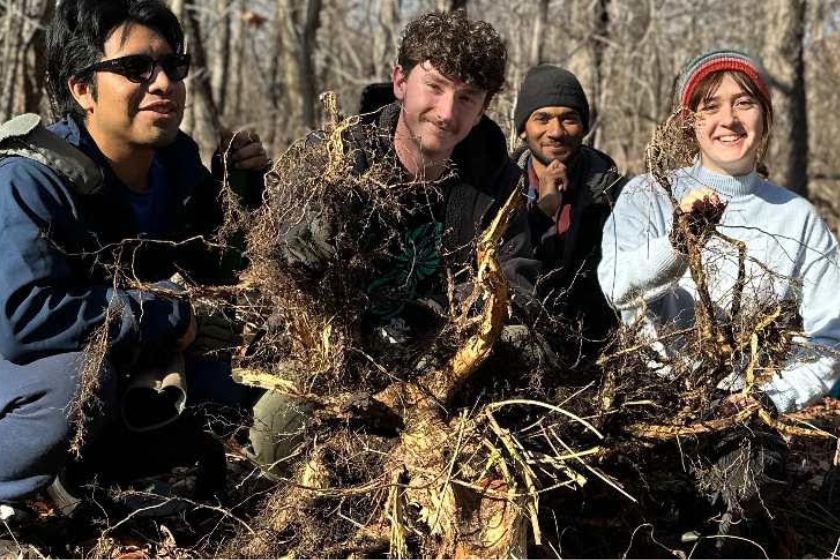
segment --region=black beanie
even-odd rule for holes
[[[559,106],[571,108],[578,112],[585,130],[589,130],[589,106],[586,96],[580,83],[574,74],[562,68],[546,64],[542,64],[532,68],[527,72],[520,89],[514,113],[514,123],[516,127],[517,134],[521,134],[530,115],[539,108],[551,106]]]

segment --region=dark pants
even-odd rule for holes
[[[69,442],[72,432],[67,409],[77,391],[78,369],[82,358],[81,353],[68,353],[45,358],[20,366],[4,360],[0,362],[0,501],[7,502],[19,500],[47,486],[67,460]],[[103,401],[107,409],[113,404],[114,382],[108,368],[103,379]]]
[[[0,502],[12,502],[24,499],[49,485],[68,460],[69,443],[74,431],[68,418],[68,406],[74,398],[78,387],[78,372],[82,357],[81,353],[65,353],[45,358],[21,366],[0,359]],[[249,400],[255,400],[248,390],[235,384],[231,379],[229,362],[186,359],[186,372],[188,387],[187,404],[213,402],[233,406],[247,406]],[[99,434],[118,421],[118,384],[110,367],[105,367],[100,384],[99,398],[103,406],[99,421],[87,427],[86,442],[93,442]]]

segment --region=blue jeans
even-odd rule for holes
[[[72,432],[67,409],[74,397],[78,386],[78,372],[82,357],[81,351],[51,356],[23,365],[18,365],[0,359],[0,502],[13,502],[36,492],[50,483],[67,459]],[[113,406],[115,392],[115,384],[110,369],[106,367],[101,383],[100,396],[107,412]]]

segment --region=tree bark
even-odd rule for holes
[[[229,70],[231,38],[230,4],[232,0],[217,0],[216,4],[218,21],[217,26],[218,31],[215,35],[216,40],[211,79],[213,98],[221,115],[225,113],[227,101],[227,86],[230,81]]]
[[[548,11],[550,0],[539,0],[536,11],[532,35],[529,56],[529,66],[535,66],[540,64],[545,61],[544,52],[544,47],[545,43],[544,38],[548,17]]]
[[[316,117],[316,104],[318,94],[316,80],[316,72],[314,60],[317,30],[320,25],[320,13],[322,6],[322,0],[308,0],[307,9],[303,23],[301,35],[301,43],[299,57],[300,84],[302,101],[302,113],[303,121],[306,127],[313,129],[317,126]]]
[[[581,47],[570,57],[569,68],[578,78],[586,93],[590,108],[589,122],[590,126],[590,131],[587,137],[587,144],[596,145],[599,126],[599,111],[603,88],[603,79],[604,53],[609,30],[609,8],[610,0],[599,0],[592,2],[577,0],[572,11],[572,17],[581,38]]]
[[[242,113],[243,97],[244,67],[246,38],[246,25],[242,18],[242,14],[244,10],[244,4],[243,0],[236,0],[236,23],[234,39],[234,47],[231,56],[231,65],[233,69],[233,83],[231,89],[233,96],[229,103],[232,108],[232,113],[238,115]]]
[[[398,0],[380,0],[379,11],[379,31],[374,34],[374,59],[373,76],[385,78],[390,70],[394,60],[395,38],[399,20],[399,4]]]
[[[302,7],[297,0],[278,0],[282,9],[277,11],[282,17],[286,91],[293,113],[299,116],[303,125],[312,130],[316,125],[316,102],[317,90],[314,58],[317,30],[320,24],[321,0],[308,0]]]
[[[805,68],[803,56],[803,43],[805,24],[806,0],[771,0],[766,3],[768,22],[765,37],[764,60],[774,92],[774,124],[773,137],[767,158],[771,178],[776,182],[803,196],[808,196],[808,165],[809,149],[806,94],[805,89]]]
[[[202,157],[207,161],[219,142],[220,124],[218,110],[213,99],[212,88],[207,70],[207,59],[201,35],[199,20],[191,5],[186,5],[184,11],[182,20],[189,45],[189,51],[192,57],[192,109],[194,122],[193,137],[201,148]]]
[[[437,5],[438,11],[445,12],[451,12],[460,9],[466,10],[468,6],[468,0],[438,0]]]
[[[5,26],[4,24],[3,50],[4,72],[2,78],[2,102],[0,102],[0,122],[7,120],[13,116],[15,111],[15,101],[18,91],[18,76],[23,56],[22,48],[23,38],[23,12],[25,0],[10,0],[7,6]]]
[[[23,60],[22,74],[24,87],[23,112],[40,113],[45,90],[45,77],[46,27],[51,19],[54,11],[54,2],[50,0],[41,0],[40,5],[30,15],[34,21],[30,23],[33,28],[26,44]]]

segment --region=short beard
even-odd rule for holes
[[[571,150],[565,158],[549,158],[543,155],[538,146],[531,143],[532,142],[527,142],[528,148],[531,154],[531,156],[545,166],[550,165],[553,161],[558,160],[563,164],[567,164],[575,159],[580,151],[581,143],[574,147],[570,146]]]

